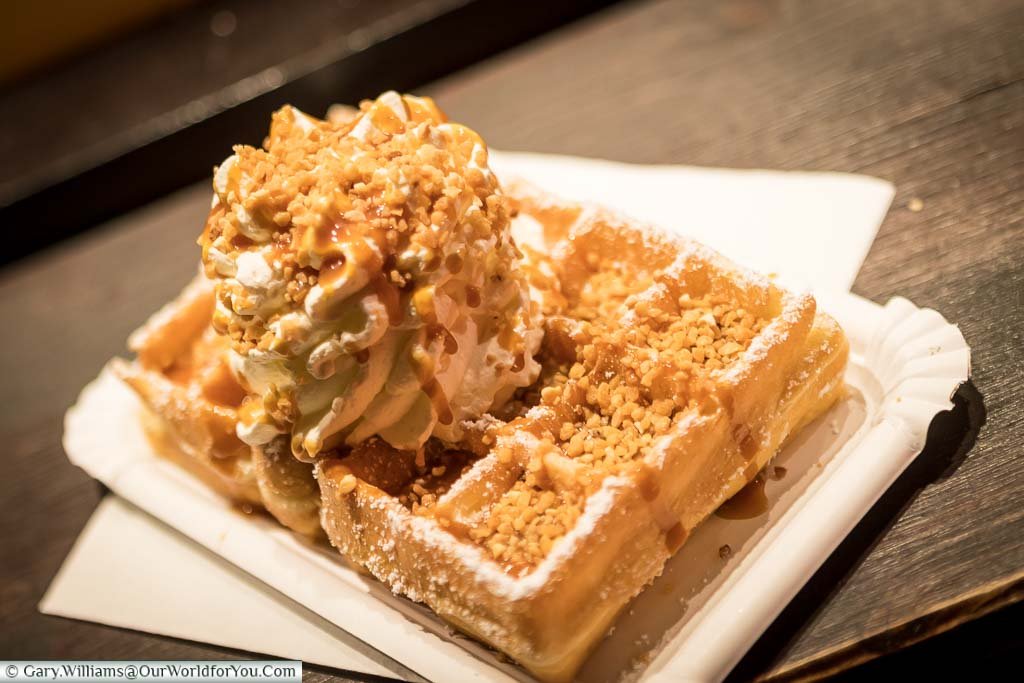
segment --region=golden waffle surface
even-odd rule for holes
[[[581,207],[549,197],[522,183],[508,189],[520,213],[514,222],[515,237],[528,258],[531,284],[546,319],[541,378],[498,414],[477,421],[457,450],[432,441],[419,452],[398,452],[378,440],[322,458],[312,467],[289,458],[287,448],[278,444],[251,452],[214,443],[242,400],[224,362],[227,344],[215,342],[206,330],[213,305],[209,286],[197,284],[134,336],[138,362],[118,366],[193,465],[216,474],[222,491],[242,500],[259,501],[286,526],[314,536],[322,530],[340,551],[401,594],[426,604],[451,623],[513,657],[541,680],[569,680],[625,604],[655,577],[697,524],[752,479],[787,438],[841,397],[848,346],[840,328],[805,295],[793,295],[691,241],[665,235],[599,209]]]

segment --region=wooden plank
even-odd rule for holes
[[[0,114],[9,133],[0,137],[0,222],[22,226],[0,253],[0,265],[204,178],[234,144],[260,144],[270,113],[286,102],[312,112],[323,112],[333,101],[357,101],[388,89],[404,90],[459,69],[608,4],[611,0],[565,0],[554,6],[537,0],[513,4],[497,0],[389,0],[358,4],[318,0],[302,3],[241,3],[222,0],[212,7],[204,4],[40,79],[0,92]],[[236,28],[228,37],[216,35],[227,13]]]
[[[935,421],[926,451],[878,504],[743,662],[735,677],[812,678],[895,649],[1020,598],[1024,555],[1024,471],[1020,467],[1024,313],[1023,194],[1024,168],[1024,14],[1010,2],[841,1],[797,4],[735,0],[730,2],[648,2],[616,8],[425,88],[456,118],[472,123],[496,147],[582,154],[632,161],[867,172],[894,181],[896,201],[855,285],[855,291],[878,301],[901,294],[958,322],[974,349],[974,382],[957,396],[958,409]],[[9,402],[0,414],[0,432],[10,444],[0,485],[0,516],[6,551],[0,555],[0,615],[18,628],[0,637],[0,654],[33,657],[191,657],[233,655],[217,648],[44,617],[35,612],[36,603],[100,495],[96,486],[66,462],[59,445],[60,414],[108,356],[122,351],[125,334],[190,277],[197,252],[193,242],[207,207],[208,186],[201,184],[0,272],[0,319],[11,321],[0,368]]]
[[[145,130],[162,117],[192,103],[189,114],[167,124],[192,125],[253,95],[295,78],[297,70],[313,68],[309,53],[325,53],[337,59],[345,56],[349,34],[370,29],[379,22],[405,26],[427,21],[455,7],[458,0],[428,0],[414,17],[405,17],[414,3],[410,0],[382,0],[370,3],[309,0],[303,3],[260,4],[220,0],[182,8],[147,27],[131,32],[120,40],[111,40],[0,91],[0,111],[9,130],[20,134],[0,137],[0,149],[7,161],[0,168],[0,205],[7,204],[11,195],[20,196],[121,154],[150,137],[168,132]],[[4,22],[0,37],[18,44],[17,35],[33,30],[34,22]],[[78,9],[70,3],[66,13],[104,11],[102,5]],[[262,77],[266,69],[278,69],[266,84]],[[250,78],[248,90],[236,84]],[[378,30],[368,44],[381,38]]]

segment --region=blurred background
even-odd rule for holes
[[[209,175],[235,143],[260,144],[271,112],[287,102],[318,116],[333,102],[354,103],[390,88],[435,96],[453,117],[473,125],[496,147],[583,155],[638,162],[866,173],[895,182],[897,195],[853,291],[878,302],[902,294],[960,324],[975,353],[974,382],[957,396],[957,409],[935,421],[926,449],[735,669],[733,679],[807,680],[832,674],[863,681],[894,674],[974,676],[1017,659],[1024,646],[1024,523],[1020,503],[1024,472],[1019,463],[1024,302],[1024,8],[1018,0],[684,0],[520,2],[493,0],[92,0],[6,1],[0,28],[0,264],[0,315],[14,344],[0,359],[6,402],[0,420],[5,476],[0,483],[0,641],[24,656],[172,657],[237,656],[196,644],[41,616],[35,606],[103,492],[66,461],[60,443],[62,413],[108,358],[123,351],[125,336],[193,275],[198,252],[194,242],[209,204]]]
[[[413,89],[608,5],[608,0],[509,3],[490,0],[305,0],[301,2],[221,0],[56,0],[52,2],[10,2],[0,29],[0,117],[5,122],[0,138],[0,217],[26,227],[2,255],[8,261],[203,177],[237,143],[260,144],[271,111],[287,102],[321,117],[331,102],[354,103],[388,89]]]

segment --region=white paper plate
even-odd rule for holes
[[[951,407],[950,396],[970,374],[970,352],[960,332],[937,313],[897,298],[882,307],[849,294],[819,298],[823,307],[839,319],[851,341],[852,354],[847,376],[850,396],[802,432],[775,460],[786,476],[766,483],[769,511],[755,519],[729,520],[713,517],[700,527],[655,581],[627,609],[580,673],[580,681],[597,683],[626,677],[647,681],[714,680],[723,678],[797,591],[921,449],[932,416]],[[120,495],[277,590],[428,679],[450,681],[530,679],[525,673],[474,641],[455,634],[425,608],[391,594],[382,584],[349,568],[337,555],[305,542],[263,516],[247,516],[185,472],[155,454],[138,425],[138,399],[106,369],[84,391],[65,417],[64,446],[71,460]]]

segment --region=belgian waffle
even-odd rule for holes
[[[263,504],[285,524],[306,534],[322,529],[339,550],[399,593],[426,604],[448,622],[508,654],[543,681],[569,681],[623,606],[657,575],[697,525],[754,477],[789,437],[841,397],[848,345],[840,328],[808,295],[794,295],[688,239],[668,235],[598,208],[567,203],[520,182],[505,187],[518,210],[512,232],[527,258],[530,283],[543,310],[545,332],[539,381],[518,393],[502,412],[466,425],[464,441],[454,445],[431,441],[420,451],[398,451],[377,439],[319,458],[312,467],[289,458],[286,445],[246,451],[224,438],[240,399],[207,325],[213,307],[208,288],[196,283],[132,339],[140,360],[119,366],[119,373],[137,390],[182,454],[216,480],[230,496]]]
[[[143,427],[158,452],[199,477],[205,483],[241,505],[266,509],[286,526],[302,534],[315,537],[324,535],[319,522],[319,493],[312,476],[311,466],[294,459],[286,445],[276,441],[261,449],[249,447],[237,437],[238,411],[246,394],[228,366],[229,341],[210,327],[214,306],[214,287],[202,274],[129,338],[129,346],[138,356],[131,364],[116,359],[112,369],[139,395],[147,409],[142,415]]]

